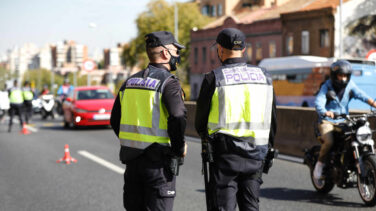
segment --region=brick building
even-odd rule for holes
[[[301,55],[312,55],[326,57],[333,57],[335,48],[334,46],[335,24],[335,15],[339,4],[339,0],[316,0],[297,11],[281,14],[283,43],[282,42],[283,50],[282,56]]]
[[[256,65],[264,58],[279,57],[283,55],[282,37],[282,23],[280,18],[280,14],[300,10],[308,3],[315,1],[313,0],[292,0],[278,4],[274,4],[268,7],[264,5],[264,1],[260,1],[259,5],[247,8],[243,8],[238,11],[234,11],[235,14],[221,17],[200,30],[195,31],[191,31],[191,52],[189,60],[191,69],[190,72],[191,100],[196,100],[198,96],[203,76],[203,74],[209,72],[220,65],[219,61],[217,57],[216,48],[213,44],[217,35],[222,29],[230,27],[237,28],[244,32],[246,36],[247,47],[245,55],[248,63]]]

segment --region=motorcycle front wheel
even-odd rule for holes
[[[315,161],[313,167],[310,171],[311,182],[318,193],[325,194],[329,193],[333,188],[334,186],[334,184],[326,174],[324,179],[320,179],[318,180],[314,178],[313,173],[314,167],[318,159],[319,154],[321,147],[316,147],[315,149],[314,147],[313,155],[315,159]]]
[[[358,177],[358,190],[361,197],[364,202],[367,206],[375,206],[376,204],[376,155],[372,155],[367,157],[363,160],[364,166],[364,177],[362,178],[359,174]]]

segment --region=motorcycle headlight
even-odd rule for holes
[[[371,139],[372,135],[371,129],[370,129],[368,125],[364,125],[366,126],[363,126],[359,128],[358,129],[356,133],[356,137],[359,142],[363,144],[363,142],[365,142],[370,139]]]

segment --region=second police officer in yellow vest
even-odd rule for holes
[[[24,122],[23,119],[23,107],[24,99],[22,91],[18,86],[18,84],[17,80],[14,80],[13,86],[12,88],[8,90],[9,96],[10,107],[9,112],[10,119],[9,120],[8,132],[11,132],[13,121],[14,115],[18,114],[21,127],[22,127]]]
[[[209,139],[212,145],[214,162],[210,163],[209,191],[208,210],[222,210],[231,211],[236,210],[237,201],[240,210],[258,210],[259,189],[262,182],[261,176],[265,158],[269,148],[273,145],[274,135],[276,131],[276,119],[273,89],[271,76],[262,68],[246,64],[243,55],[245,48],[245,36],[240,30],[232,28],[226,28],[219,33],[216,40],[218,57],[223,65],[205,75],[197,102],[195,126],[198,133],[204,141]]]
[[[120,159],[126,166],[124,177],[124,191],[123,200],[124,206],[128,211],[151,210],[172,210],[174,198],[176,193],[175,186],[175,178],[178,173],[178,167],[186,153],[186,145],[184,139],[184,133],[186,125],[186,111],[183,100],[183,93],[178,80],[170,71],[176,70],[176,64],[180,62],[179,50],[185,47],[178,43],[170,32],[160,31],[145,35],[147,54],[150,62],[147,68],[129,77],[121,87],[114,104],[111,116],[111,125],[120,142]]]
[[[31,89],[29,81],[25,81],[24,84],[24,86],[22,90],[24,101],[24,115],[26,124],[30,124],[29,123],[31,119],[33,110],[32,109],[32,101],[34,97],[34,95]]]

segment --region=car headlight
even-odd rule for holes
[[[368,140],[371,139],[372,135],[371,129],[370,129],[368,125],[364,125],[366,126],[363,126],[359,128],[358,129],[356,133],[356,137],[359,142],[363,144]]]
[[[84,113],[89,112],[87,110],[78,108],[75,108],[75,112],[80,113]]]

